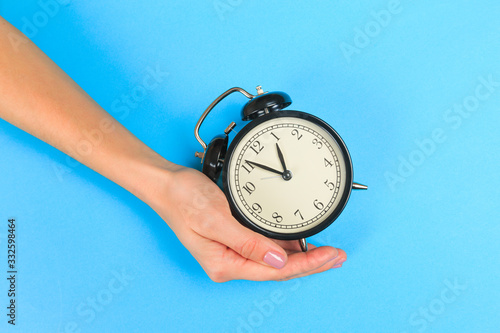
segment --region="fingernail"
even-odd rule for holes
[[[334,257],[333,257],[329,260],[334,260],[339,256],[339,252],[337,248],[335,248],[335,252],[336,252]]]
[[[336,268],[341,267],[346,260],[347,259],[343,258],[339,260],[332,268]]]
[[[279,253],[272,251],[268,251],[265,255],[263,261],[269,265],[275,268],[280,269],[284,267],[285,265],[285,257]]]

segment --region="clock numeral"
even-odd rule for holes
[[[301,215],[303,214],[301,214],[299,209],[297,209],[297,210],[294,214],[296,217],[298,213],[299,217],[300,215],[301,220],[304,220],[303,216]]]
[[[318,210],[322,210],[324,208],[324,204],[317,199],[313,201],[313,203],[316,209],[317,208]]]
[[[328,180],[329,179],[325,180],[324,184],[331,190],[329,191],[333,191],[335,188],[335,184],[333,182],[329,182]]]
[[[333,165],[334,164],[325,158],[324,159],[325,167],[332,167]]]
[[[250,182],[247,182],[243,188],[244,189],[247,191],[250,196],[253,192],[254,192],[256,188],[254,184]]]
[[[241,167],[247,171],[248,173],[252,173],[250,172],[256,167],[246,161]]]
[[[277,223],[281,223],[283,221],[283,217],[281,216],[276,212],[275,211],[272,215],[272,216],[275,220]]]
[[[316,145],[317,149],[321,149],[323,147],[323,143],[319,140],[316,138],[315,137],[312,141],[313,144]]]
[[[293,129],[291,133],[293,136],[297,136],[297,140],[300,140],[301,139],[303,135],[299,133],[297,129]]]
[[[275,137],[278,142],[279,140],[281,139],[272,132],[270,132],[271,135]]]
[[[252,208],[255,212],[259,214],[262,213],[263,209],[262,208],[258,203],[254,203],[252,206]]]
[[[250,147],[257,155],[261,152],[264,148],[259,141],[255,141]]]

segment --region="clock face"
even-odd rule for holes
[[[347,202],[352,186],[352,166],[348,151],[342,140],[332,128],[320,119],[306,113],[295,111],[276,111],[258,118],[243,128],[234,139],[229,147],[223,172],[223,181],[224,189],[234,215],[243,224],[269,237],[281,239],[296,239],[308,237],[324,229],[336,219]]]

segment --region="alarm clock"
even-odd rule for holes
[[[366,185],[353,182],[353,169],[349,152],[344,142],[337,132],[323,120],[311,114],[301,111],[283,110],[293,103],[289,95],[279,91],[265,93],[259,85],[255,96],[238,87],[227,90],[211,103],[201,116],[195,127],[195,137],[203,148],[203,152],[196,152],[195,156],[201,158],[203,173],[217,184],[222,173],[222,187],[234,217],[243,225],[270,238],[285,240],[299,240],[302,251],[307,251],[307,238],[323,230],[335,221],[345,207],[352,189],[367,189]],[[241,118],[248,122],[235,136],[229,145],[229,134],[236,125],[234,121],[225,129],[224,133],[213,138],[208,145],[200,137],[199,130],[203,122],[211,110],[223,99],[234,92],[239,92],[250,100],[242,107]]]

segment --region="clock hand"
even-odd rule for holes
[[[284,157],[280,148],[277,142],[276,144],[277,150],[280,161],[283,168],[283,171],[284,173],[287,169],[285,162]]]
[[[284,173],[282,172],[267,166],[254,162],[247,160],[245,160],[246,162],[255,166],[271,172],[276,173],[280,175],[281,175]]]
[[[281,176],[272,176],[260,178],[260,180],[265,180],[269,179],[282,178],[282,174]]]

